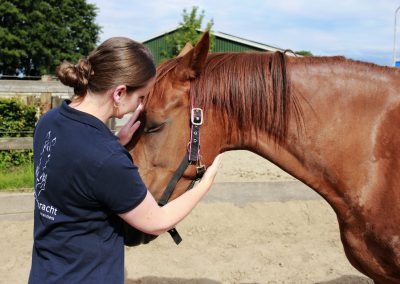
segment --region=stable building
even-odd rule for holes
[[[214,44],[211,52],[231,52],[254,51],[261,51],[272,52],[279,51],[284,52],[285,50],[278,47],[257,42],[220,32],[211,31],[211,33],[214,37]],[[145,46],[149,48],[154,56],[157,66],[162,60],[166,60],[161,55],[162,51],[167,49],[166,37],[170,36],[178,31],[181,27],[179,26],[173,29],[152,37],[142,42]],[[199,34],[204,32],[204,30],[198,29]]]

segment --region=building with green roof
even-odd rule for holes
[[[231,52],[254,51],[261,51],[272,52],[279,51],[284,52],[285,50],[278,47],[257,42],[220,32],[211,31],[211,32],[215,39],[213,47],[211,51],[214,52]],[[142,42],[146,46],[149,48],[154,56],[157,66],[162,60],[161,52],[167,49],[166,35],[167,36],[171,35],[179,30],[180,26],[158,35],[152,37]],[[197,32],[202,33],[205,31],[199,29]]]

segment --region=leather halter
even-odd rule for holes
[[[201,163],[200,150],[200,127],[203,123],[203,110],[200,108],[194,108],[194,99],[192,96],[191,115],[190,123],[191,125],[190,140],[188,144],[188,148],[186,153],[167,186],[162,196],[158,202],[158,206],[163,206],[167,204],[173,192],[176,185],[189,165],[197,165],[196,170],[196,175],[195,179],[191,182],[186,191],[191,189],[194,186],[195,182],[202,178],[206,169],[204,165]],[[182,240],[179,234],[175,228],[168,231],[176,244],[179,244]]]

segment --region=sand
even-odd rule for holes
[[[177,226],[184,240],[179,246],[175,245],[168,234],[162,235],[150,244],[126,249],[126,260],[125,271],[127,284],[146,283],[191,283],[213,284],[218,283],[314,283],[339,284],[374,283],[353,268],[345,257],[341,243],[335,214],[324,200],[293,200],[285,202],[248,202],[239,206],[232,202],[201,202],[189,216]],[[26,283],[30,268],[33,224],[30,216],[3,218],[0,222],[0,229],[2,233],[2,240],[0,244],[0,283]],[[292,177],[266,161],[246,151],[237,151],[226,154],[215,182],[253,182],[294,181]]]

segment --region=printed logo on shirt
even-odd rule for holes
[[[45,218],[53,221],[57,215],[58,209],[52,205],[46,204],[40,201],[40,194],[46,190],[46,184],[48,176],[47,171],[47,166],[50,160],[52,147],[56,144],[56,137],[51,138],[51,130],[46,135],[44,145],[40,154],[39,161],[35,169],[35,189],[34,196],[41,216]]]

